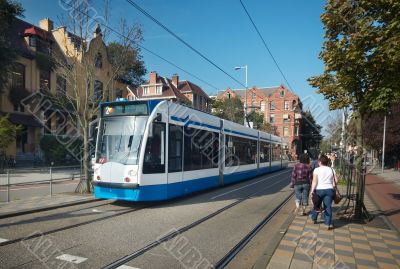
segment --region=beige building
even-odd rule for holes
[[[51,109],[45,111],[41,110],[34,113],[27,111],[21,100],[33,93],[45,90],[50,91],[57,99],[57,94],[72,90],[61,72],[55,68],[52,62],[52,56],[57,55],[66,59],[79,61],[85,65],[85,57],[91,58],[89,62],[96,63],[93,69],[94,85],[94,96],[100,100],[112,100],[118,97],[126,96],[127,92],[126,88],[127,84],[113,79],[112,67],[108,59],[107,51],[99,27],[93,34],[93,38],[88,42],[82,42],[86,48],[81,48],[80,38],[67,31],[66,27],[61,27],[54,29],[52,21],[47,18],[40,21],[38,27],[19,19],[15,18],[9,30],[10,39],[13,45],[18,51],[19,55],[13,67],[8,85],[5,89],[0,89],[0,115],[8,114],[11,122],[22,126],[22,130],[18,135],[14,144],[10,145],[6,152],[7,156],[12,156],[19,160],[31,161],[36,158],[41,158],[40,140],[43,135],[62,135],[68,133],[67,126],[60,131],[58,127],[60,120],[53,114]],[[81,53],[83,49],[87,50],[85,54]]]

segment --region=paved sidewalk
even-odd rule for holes
[[[50,196],[36,197],[31,199],[14,201],[7,203],[0,203],[0,218],[4,218],[10,216],[23,214],[55,208],[71,205],[83,203],[90,202],[97,199],[92,196],[94,195],[85,195],[72,193],[70,194],[61,194]]]
[[[375,203],[379,209],[380,215],[384,215],[397,230],[400,231],[400,185],[398,185],[392,181],[373,174],[368,174],[366,177],[366,190],[369,195]]]
[[[296,216],[286,232],[271,258],[267,267],[268,269],[283,268],[297,268],[301,269],[312,268],[351,268],[365,269],[372,268],[400,268],[400,237],[398,233],[392,230],[377,216],[372,222],[365,224],[348,223],[347,221],[334,220],[335,230],[326,230],[325,226],[319,218],[318,223],[314,224],[308,221],[308,216]],[[372,202],[366,196],[366,208],[375,216],[379,212]]]

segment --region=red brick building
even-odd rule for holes
[[[187,80],[179,81],[179,76],[175,73],[171,79],[159,76],[156,72],[151,72],[149,81],[135,89],[130,89],[130,93],[128,93],[128,99],[135,100],[167,99],[172,101],[191,105],[193,108],[207,112],[210,110],[209,103],[210,105],[210,98],[199,86]]]
[[[288,146],[286,152],[291,154],[294,157],[301,153],[301,147],[300,140],[301,132],[300,128],[301,114],[301,103],[299,97],[292,92],[286,87],[282,85],[275,87],[270,87],[260,88],[254,87],[247,90],[247,109],[249,114],[252,111],[256,111],[264,115],[264,122],[270,123],[276,127],[277,135],[287,138]],[[244,89],[233,90],[229,88],[226,90],[221,92],[217,95],[217,99],[226,98],[230,98],[233,96],[238,96],[245,105],[246,99]]]

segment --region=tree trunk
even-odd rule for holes
[[[89,193],[91,192],[91,175],[90,171],[91,169],[90,146],[89,139],[88,134],[89,136],[88,128],[89,127],[85,126],[83,132],[83,161],[82,159],[83,165],[83,172],[86,183],[86,192]]]
[[[363,208],[364,206],[363,201],[364,191],[363,189],[365,185],[364,179],[365,180],[363,168],[363,134],[362,130],[363,124],[363,116],[361,111],[355,112],[356,137],[357,153],[355,162],[356,174],[356,195],[355,216],[357,219],[361,219],[363,214]]]

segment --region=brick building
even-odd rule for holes
[[[276,127],[276,131],[277,135],[286,138],[288,142],[288,146],[286,149],[286,153],[290,153],[293,157],[301,153],[301,132],[300,128],[301,114],[301,102],[298,96],[296,95],[283,85],[275,87],[268,87],[260,88],[254,87],[247,90],[247,107],[248,113],[255,111],[264,115],[264,121],[269,123]],[[245,106],[246,99],[245,89],[234,89],[229,88],[218,93],[217,99],[230,98],[237,95],[242,101]]]
[[[128,99],[135,100],[166,99],[192,106],[193,108],[207,112],[210,110],[209,103],[210,105],[210,98],[198,85],[186,80],[180,81],[178,75],[174,74],[171,79],[160,76],[155,72],[153,70],[150,74],[149,81],[143,84],[135,89],[131,89],[131,91],[128,95]]]

